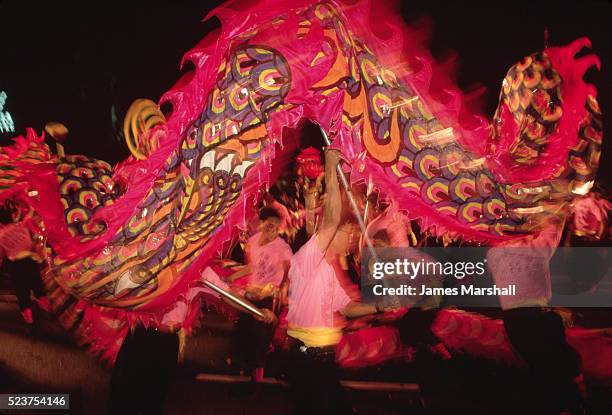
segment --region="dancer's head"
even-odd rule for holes
[[[259,213],[259,217],[260,221],[259,230],[265,238],[270,240],[274,239],[279,235],[280,229],[282,222],[280,215],[276,209],[270,207],[266,207],[261,209]]]
[[[335,254],[345,255],[354,252],[358,246],[359,234],[359,226],[353,215],[349,216],[346,216],[343,221],[339,226],[330,244],[330,248]]]

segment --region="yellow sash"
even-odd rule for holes
[[[323,347],[336,345],[340,342],[342,335],[342,330],[339,328],[328,328],[324,327],[308,328],[304,328],[292,325],[289,325],[287,332],[288,335],[301,341],[308,347]]]

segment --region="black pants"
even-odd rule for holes
[[[288,377],[295,415],[336,415],[353,414],[352,409],[346,400],[344,391],[339,381],[339,369],[336,363],[333,348],[329,350],[310,348],[305,352],[299,348],[304,345],[296,340],[290,349],[288,357]]]
[[[31,307],[31,291],[36,297],[40,297],[44,295],[43,283],[40,274],[40,264],[29,258],[23,259],[14,261],[6,260],[4,267],[5,272],[9,274],[14,284],[19,306],[21,310]]]
[[[127,336],[121,348],[112,373],[108,406],[108,415],[123,414],[161,414],[162,412],[170,378],[176,368],[179,344],[178,335],[139,327]]]
[[[234,329],[233,338],[233,345],[235,354],[243,358],[245,364],[251,369],[264,367],[268,350],[274,334],[276,326],[258,321],[250,314],[246,313],[241,313]],[[269,297],[259,301],[252,301],[254,305],[260,308],[265,308],[272,309],[273,303],[273,298]]]
[[[419,349],[435,345],[441,341],[433,332],[432,327],[440,309],[430,309],[412,308],[402,318],[398,319],[395,324],[398,329],[403,344],[410,345]]]
[[[527,363],[530,371],[531,379],[529,390],[532,395],[531,400],[541,414],[558,413],[560,409],[574,405],[578,402],[580,398],[576,387],[572,381],[580,372],[580,361],[579,356],[576,352],[566,341],[565,330],[561,317],[555,312],[538,308],[519,308],[504,312],[504,325],[510,341],[515,349]]]

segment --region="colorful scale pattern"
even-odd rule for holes
[[[591,95],[589,95],[586,102],[587,116],[580,126],[578,135],[579,139],[577,145],[570,150],[570,158],[569,163],[570,171],[571,187],[574,188],[595,179],[600,160],[603,135],[603,123],[602,114],[596,99]]]
[[[457,144],[454,140],[440,139],[436,137],[445,134],[443,126],[427,109],[412,90],[401,82],[393,71],[383,67],[365,44],[353,36],[350,43],[343,43],[343,36],[336,36],[333,46],[337,50],[350,51],[344,89],[351,99],[345,101],[344,118],[347,123],[364,125],[358,136],[371,160],[384,166],[388,174],[395,179],[405,193],[429,206],[440,214],[472,229],[497,235],[518,231],[524,221],[509,212],[503,192],[504,186],[498,183],[490,172],[471,154]],[[349,33],[338,19],[330,17],[322,23],[336,33]],[[362,112],[354,111],[357,106]]]
[[[531,55],[511,67],[503,82],[500,98],[500,104],[493,120],[494,128],[499,129],[502,123],[501,111],[509,110],[520,129],[519,133],[510,149],[510,157],[519,165],[532,165],[548,153],[557,151],[549,141],[550,136],[557,132],[563,115],[563,98],[560,90],[564,80],[553,67],[545,51]],[[580,122],[576,144],[569,152],[567,163],[560,166],[554,178],[550,181],[525,185],[518,183],[502,186],[501,193],[511,207],[529,207],[547,198],[552,198],[569,200],[572,196],[572,191],[595,179],[599,163],[603,133],[602,126],[602,115],[598,104],[594,96],[588,95],[585,103],[586,115]],[[527,195],[522,189],[543,186],[545,191]]]
[[[51,160],[51,153],[48,147],[42,139],[34,138],[33,131],[28,131],[28,138],[21,137],[16,139],[16,143],[11,150],[7,151],[6,149],[0,147],[0,192],[5,191],[10,191],[22,175],[20,168],[17,165],[21,163],[28,164],[36,164]],[[14,151],[20,151],[17,155],[13,154]]]
[[[586,104],[588,115],[581,125],[578,144],[571,150],[568,165],[559,171],[556,178],[545,183],[511,184],[500,183],[482,161],[461,147],[430,112],[414,91],[400,81],[393,71],[381,65],[368,47],[344,27],[336,12],[327,10],[324,19],[321,13],[313,15],[322,21],[323,26],[336,33],[332,46],[336,53],[343,51],[348,67],[343,74],[346,78],[343,87],[351,99],[345,100],[344,119],[350,129],[354,125],[361,125],[361,131],[355,135],[362,143],[369,157],[379,164],[385,166],[388,174],[395,178],[403,190],[438,212],[473,230],[499,236],[532,231],[527,225],[528,217],[514,212],[516,207],[533,207],[547,200],[570,200],[573,188],[593,179],[598,166],[601,138],[601,116],[595,99],[591,95]],[[522,128],[510,150],[510,155],[517,164],[529,165],[544,157],[550,136],[557,131],[563,113],[561,90],[563,81],[544,51],[531,55],[512,67],[505,78],[500,98],[500,108],[507,108]],[[527,193],[521,189],[539,185],[558,190]],[[498,108],[493,125],[498,126]],[[363,112],[355,112],[356,106]],[[318,5],[328,9],[332,6]]]
[[[106,162],[80,155],[69,155],[60,159],[56,169],[61,199],[68,229],[72,236],[77,237],[83,242],[89,241],[106,230],[107,226],[104,222],[92,221],[93,215],[98,208],[112,205],[116,199],[122,195],[122,188],[112,180],[112,167]]]
[[[203,151],[206,147],[223,142],[267,121],[269,112],[278,107],[289,91],[290,81],[289,66],[279,53],[267,47],[246,45],[237,48],[229,59],[219,69],[217,83],[208,98],[200,118],[190,129],[182,145],[183,157],[189,159]]]
[[[546,149],[550,135],[557,131],[559,121],[563,115],[561,89],[562,80],[544,51],[528,56],[509,70],[503,82],[500,98],[501,108],[505,106],[512,113],[517,124],[521,126],[519,134],[510,150],[510,155],[517,164],[529,165],[535,163]],[[494,126],[499,126],[499,110],[494,119]]]

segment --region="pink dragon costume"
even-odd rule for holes
[[[127,140],[133,156],[113,167],[104,162],[80,155],[55,156],[32,130],[1,151],[2,192],[19,193],[41,218],[40,231],[49,246],[46,280],[59,320],[94,350],[112,360],[130,324],[155,325],[198,280],[202,271],[244,223],[245,214],[269,185],[271,166],[283,146],[283,128],[295,126],[306,118],[320,126],[351,163],[350,181],[357,182],[372,176],[377,191],[392,198],[399,208],[433,235],[445,235],[491,246],[537,234],[546,217],[564,216],[572,200],[592,185],[598,166],[602,137],[601,115],[596,99],[597,89],[581,80],[587,68],[600,63],[594,54],[575,59],[576,52],[591,45],[586,38],[530,55],[511,67],[503,82],[497,111],[492,120],[474,112],[469,99],[456,88],[427,51],[414,41],[412,29],[380,2],[328,0],[317,3],[304,0],[264,0],[254,5],[230,1],[211,12],[222,24],[185,55],[182,64],[192,63],[195,69],[179,80],[159,101],[173,106],[167,119],[156,109],[141,103],[127,116],[135,120]],[[456,340],[452,331],[481,320],[447,314],[456,326],[441,324],[439,332]]]

